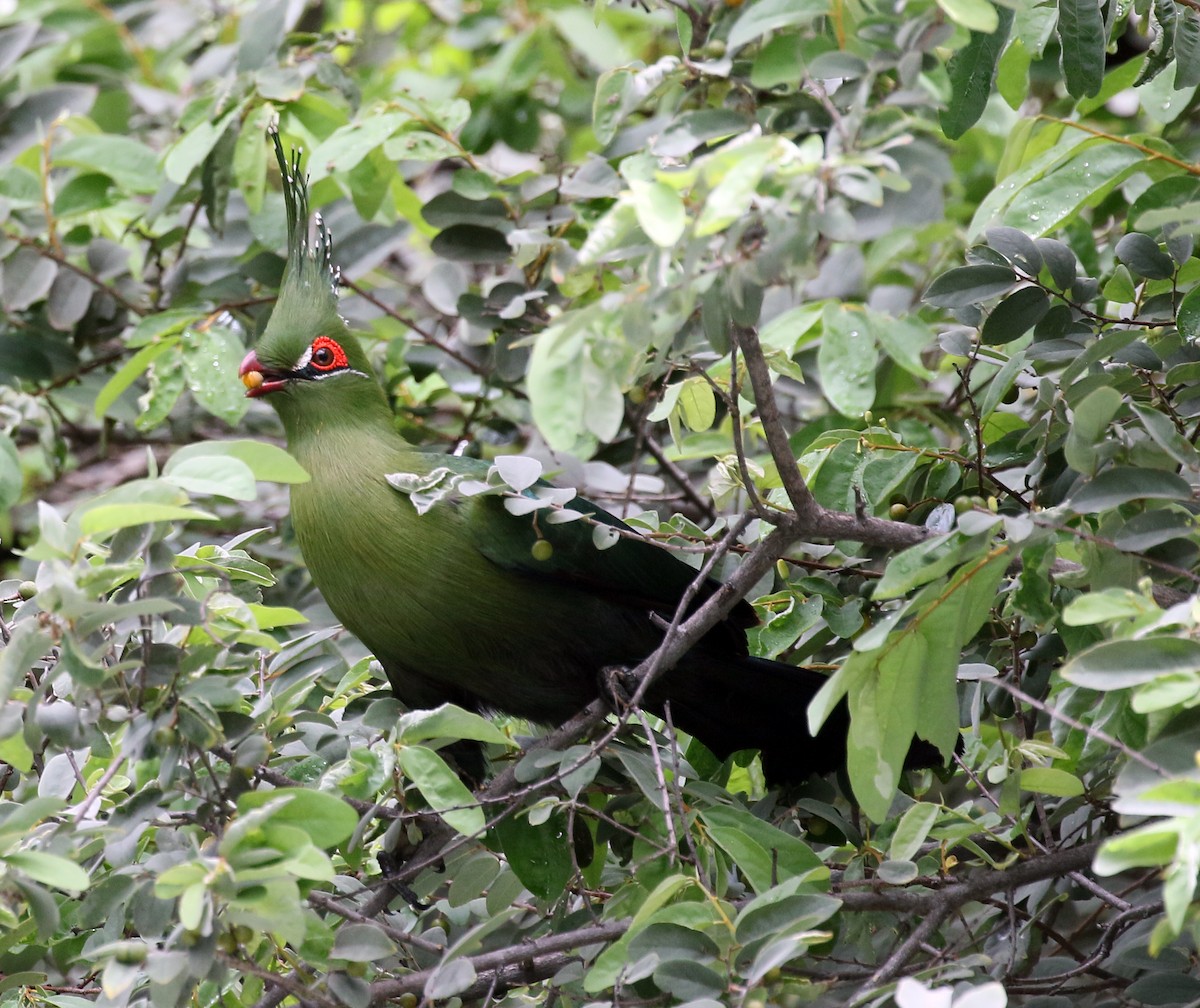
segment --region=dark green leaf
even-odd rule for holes
[[[1158,243],[1147,235],[1136,232],[1132,232],[1123,236],[1118,242],[1115,248],[1116,257],[1136,274],[1151,279],[1165,279],[1174,275],[1175,265],[1171,258],[1159,248]]]
[[[1180,90],[1200,85],[1200,13],[1189,7],[1177,7],[1178,19],[1175,35],[1175,89]]]
[[[1076,512],[1086,514],[1107,510],[1133,500],[1144,499],[1191,500],[1191,486],[1186,480],[1172,472],[1126,466],[1120,466],[1105,470],[1088,482],[1069,498],[1068,504]]]
[[[1005,344],[1021,337],[1037,324],[1046,314],[1050,307],[1049,296],[1038,287],[1026,287],[1018,290],[1001,301],[989,314],[981,330],[981,339],[984,344],[991,345]]]
[[[1057,29],[1061,46],[1061,62],[1068,92],[1074,97],[1079,98],[1095,95],[1100,89],[1105,65],[1104,53],[1106,40],[1102,9],[1099,0],[1058,0],[1059,19]]]
[[[450,189],[432,198],[422,209],[421,214],[427,223],[436,228],[443,229],[462,224],[498,227],[503,226],[509,219],[504,203],[498,199],[469,199]]]
[[[1013,19],[1013,11],[1006,7],[998,7],[998,27],[990,34],[972,30],[968,44],[953,55],[947,65],[951,89],[950,102],[939,118],[944,133],[951,139],[957,139],[979,120],[990,95],[995,77],[998,60],[1008,38]]]
[[[1189,340],[1200,340],[1200,286],[1194,288],[1186,294],[1180,303],[1177,316],[1177,323],[1180,333]]]
[[[493,229],[472,224],[456,224],[445,229],[435,236],[431,244],[432,251],[437,255],[454,261],[475,262],[503,262],[511,258],[512,250],[502,232]]]
[[[494,826],[493,832],[511,867],[524,886],[540,899],[549,900],[561,895],[573,871],[570,844],[565,815],[554,813],[539,825],[532,825],[526,817],[517,815],[504,818]]]
[[[1030,277],[1036,277],[1042,268],[1043,260],[1036,241],[1017,228],[1005,227],[993,227],[986,232],[987,243]]]
[[[975,305],[1005,292],[1015,285],[1017,280],[1011,268],[993,265],[978,265],[953,268],[934,279],[924,294],[924,300],[933,305],[946,308],[959,308]]]
[[[1061,291],[1065,291],[1071,288],[1076,280],[1078,264],[1074,252],[1065,243],[1049,238],[1036,238],[1035,244],[1052,279]]]

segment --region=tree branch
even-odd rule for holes
[[[815,499],[795,460],[774,394],[769,370],[756,332],[751,327],[735,326],[734,337],[743,357],[768,446],[795,514],[799,521],[798,534],[807,539],[843,539],[894,549],[910,546],[927,539],[929,532],[923,527],[876,518],[868,515],[855,515],[825,508]]]

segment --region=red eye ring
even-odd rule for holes
[[[326,336],[321,336],[312,342],[309,365],[318,371],[327,372],[348,367],[348,360],[342,347],[333,338]]]

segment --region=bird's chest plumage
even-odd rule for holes
[[[389,486],[385,474],[420,467],[407,459],[365,459],[349,451],[300,459],[314,478],[292,488],[292,518],[299,544],[312,577],[335,615],[381,660],[400,698],[413,706],[428,706],[447,700],[470,706],[503,709],[538,720],[556,720],[570,715],[594,696],[596,676],[602,665],[641,658],[654,642],[640,639],[652,627],[587,595],[518,574],[495,565],[474,545],[468,508],[446,500],[419,515],[408,496]]]
[[[472,576],[472,556],[456,544],[459,533],[451,509],[419,516],[408,500],[387,484],[384,469],[352,472],[346,464],[316,470],[312,482],[292,488],[292,517],[300,547],[315,582],[337,617],[383,659],[423,658],[429,642],[446,632],[453,623],[460,585]]]

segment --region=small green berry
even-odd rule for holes
[[[38,588],[35,582],[29,580],[21,582],[18,588],[18,595],[23,600],[28,600],[33,598],[38,592]]]
[[[548,561],[553,554],[553,545],[547,540],[543,539],[539,539],[531,546],[531,553],[534,559],[541,562]]]

